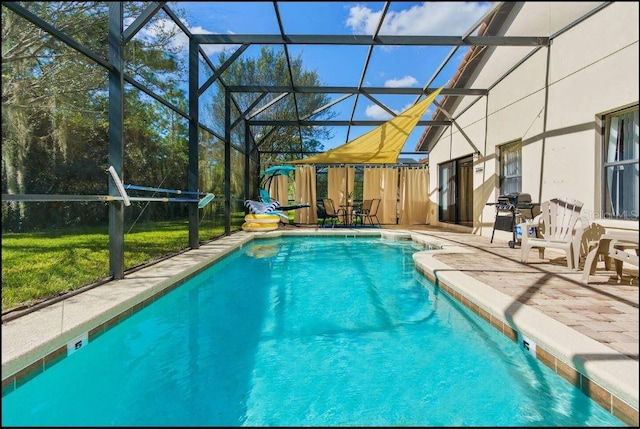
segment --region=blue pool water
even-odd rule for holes
[[[410,242],[389,241],[378,238],[300,238],[261,240],[241,248],[112,329],[2,398],[2,425],[121,426],[371,426],[382,425],[419,426],[621,426],[625,425],[486,323],[422,277],[415,269],[411,255],[422,248]]]

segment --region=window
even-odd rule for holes
[[[603,190],[602,188],[604,214],[605,218],[634,220],[638,220],[639,206],[639,140],[638,105],[633,108],[628,109],[605,116],[603,138]]]
[[[521,141],[518,141],[506,144],[499,147],[500,159],[500,170],[499,183],[500,191],[500,195],[504,195],[510,193],[517,193],[521,192],[522,184],[522,158],[521,153],[522,149],[522,145]]]

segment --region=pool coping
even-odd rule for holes
[[[3,392],[14,389],[104,332],[111,326],[144,307],[197,274],[219,259],[256,239],[290,236],[378,236],[391,239],[412,240],[420,244],[436,244],[442,247],[437,250],[426,250],[415,253],[413,257],[417,269],[438,287],[479,315],[509,338],[523,346],[523,340],[534,346],[536,358],[589,396],[614,415],[630,425],[638,426],[638,362],[528,306],[520,303],[503,293],[437,260],[436,255],[444,253],[473,253],[468,249],[442,240],[413,233],[409,230],[339,229],[281,229],[274,231],[257,233],[240,231],[192,249],[126,276],[7,322],[2,324],[2,380]]]
[[[516,301],[511,297],[436,259],[437,254],[450,253],[474,253],[470,250],[430,237],[427,242],[441,245],[441,249],[417,252],[412,256],[417,269],[436,285],[477,314],[521,347],[533,350],[530,354],[587,395],[615,416],[633,426],[638,426],[639,367],[638,362],[542,313],[536,309]],[[414,241],[425,241],[423,236],[413,235]]]

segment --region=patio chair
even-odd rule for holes
[[[352,215],[359,219],[362,226],[364,226],[366,220],[368,219],[370,223],[373,227],[376,223],[379,227],[381,225],[377,216],[377,212],[381,201],[381,199],[368,199],[364,200],[362,206]],[[373,223],[375,218],[375,224]]]
[[[557,198],[541,203],[540,214],[534,218],[532,226],[537,228],[536,237],[531,237],[527,234],[523,234],[521,246],[521,261],[526,264],[531,248],[538,248],[540,252],[540,257],[544,258],[544,248],[556,248],[565,251],[567,258],[567,265],[569,269],[577,269],[579,264],[580,250],[580,245],[584,231],[589,227],[589,220],[580,214],[583,204],[582,202],[571,198]]]
[[[322,226],[324,226],[326,219],[330,219],[332,222],[332,228],[335,227],[336,222],[338,221],[341,215],[335,208],[334,204],[332,199],[323,199],[322,204],[324,211],[322,218]],[[319,215],[320,217],[320,210]]]
[[[589,285],[589,276],[595,274],[598,257],[603,256],[606,271],[610,269],[610,260],[613,260],[615,264],[616,278],[622,279],[624,262],[638,267],[640,259],[639,257],[640,251],[638,231],[612,230],[602,234],[597,241],[591,243],[592,248],[587,255],[584,266],[582,281]]]
[[[354,225],[358,223],[359,219],[360,224],[364,226],[363,218],[364,220],[364,213],[370,212],[372,203],[372,199],[365,199],[360,206],[356,206],[352,212],[352,217]]]
[[[322,201],[318,201],[316,202],[317,216],[318,220],[322,220],[323,221],[322,225],[324,225],[324,223],[327,217],[323,202]]]
[[[279,201],[272,199],[269,193],[266,189],[258,188],[259,196],[261,201],[266,204],[270,204],[277,203],[278,205],[278,209],[284,211],[295,210],[303,208],[307,208],[311,206],[307,203],[302,203],[290,205],[281,205]]]

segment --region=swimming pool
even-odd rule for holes
[[[422,248],[409,241],[393,241],[377,238],[344,238],[306,237],[257,241],[242,248],[96,338],[91,343],[3,397],[3,425],[180,425],[316,426],[357,425],[451,426],[465,425],[625,426],[619,421],[474,314],[417,274],[410,254]]]

